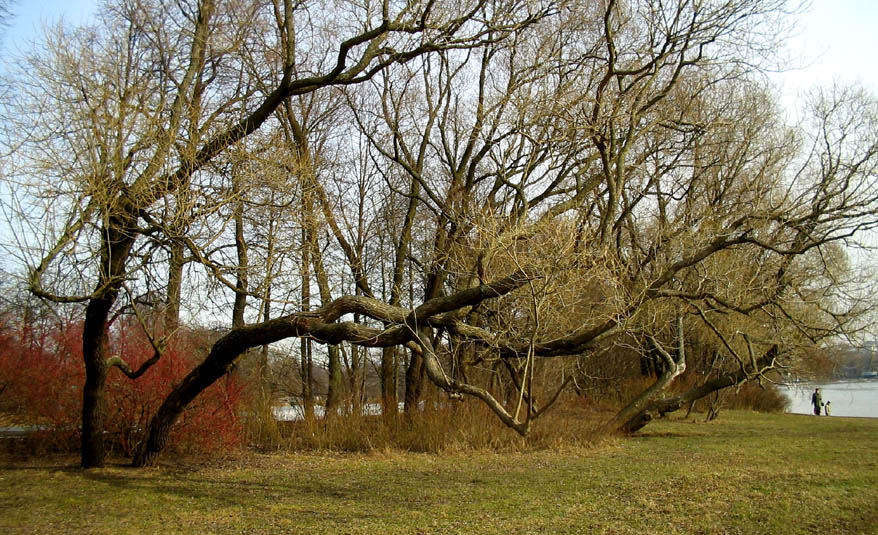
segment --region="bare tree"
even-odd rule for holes
[[[104,464],[102,425],[105,380],[109,371],[107,323],[126,279],[130,277],[132,254],[140,238],[163,225],[153,209],[198,178],[210,179],[210,161],[261,127],[287,98],[331,86],[361,83],[391,64],[448,46],[467,46],[489,36],[487,26],[469,23],[487,10],[485,3],[475,2],[434,10],[431,3],[357,7],[335,11],[335,20],[292,1],[232,3],[202,0],[175,4],[119,2],[104,11],[94,34],[59,34],[47,56],[33,58],[32,81],[39,86],[54,85],[56,89],[41,96],[35,94],[31,111],[41,139],[28,139],[37,151],[55,144],[51,172],[81,178],[67,195],[70,214],[57,242],[48,247],[46,256],[32,264],[31,287],[36,294],[58,302],[86,302],[83,348],[86,373],[83,408],[82,463],[85,468]],[[46,288],[44,276],[65,254],[88,238],[95,245],[93,290],[77,295],[60,295]],[[235,83],[243,63],[239,55],[253,42],[265,45],[260,53],[271,59],[260,64],[267,72],[259,78],[277,80],[267,91]],[[540,11],[527,10],[520,18],[513,14],[517,6],[491,6],[491,32],[518,26]],[[320,25],[332,26],[341,36],[310,50],[310,58],[297,51],[301,35],[314,32]],[[262,33],[267,26],[275,28],[271,34]]]
[[[437,55],[440,99],[429,100],[430,77],[423,86],[427,112],[406,131],[399,107],[413,102],[387,84],[375,84],[385,98],[380,117],[388,129],[388,137],[371,136],[377,160],[401,167],[402,173],[385,175],[384,184],[424,210],[421,258],[407,257],[423,276],[424,301],[406,308],[373,299],[361,259],[339,238],[355,280],[367,295],[340,297],[312,313],[300,313],[229,333],[169,399],[154,420],[153,440],[134,462],[148,464],[161,449],[162,435],[191,397],[222,374],[248,345],[301,335],[330,344],[346,341],[371,347],[406,347],[422,357],[426,376],[444,391],[480,398],[510,427],[524,435],[561,390],[549,391],[548,403],[535,404],[533,380],[536,359],[580,354],[631,328],[656,329],[664,302],[686,302],[697,312],[705,303],[762,323],[791,287],[787,278],[796,262],[814,250],[876,224],[868,206],[874,206],[873,147],[868,141],[846,154],[856,162],[857,181],[842,179],[847,195],[831,194],[836,204],[802,178],[817,160],[797,161],[796,145],[762,103],[759,92],[734,91],[735,86],[755,87],[737,61],[708,62],[706,52],[721,38],[739,43],[736,21],[761,17],[765,3],[740,3],[697,12],[684,5],[668,19],[640,5],[635,15],[612,3],[590,25],[575,17],[565,21],[597,41],[579,56],[552,63],[518,62],[520,50],[542,50],[555,34],[535,32],[535,41],[515,41],[516,47],[483,53],[471,124],[462,117],[466,108],[450,89],[470,64],[465,52]],[[461,344],[510,362],[523,361],[516,383],[517,399],[511,407],[455,370],[455,348]],[[734,288],[733,296],[710,290],[700,273],[721,255],[762,257],[757,287]],[[631,429],[686,365],[682,348],[672,357],[656,338],[647,337],[669,365],[657,385],[612,421],[612,428]],[[768,364],[753,351],[747,359],[719,328],[714,333],[737,358],[741,369],[710,386],[727,386],[764,375],[777,353],[767,348]],[[531,82],[497,84],[486,68],[498,57],[511,63],[506,72],[530,74]],[[346,312],[377,320],[376,326],[339,321]],[[740,136],[729,125],[753,120],[753,132]],[[533,104],[551,80],[549,109]],[[630,50],[619,54],[616,41],[623,34]],[[425,147],[423,165],[411,147]],[[836,183],[841,177],[827,175],[816,182]],[[398,187],[400,175],[417,189]],[[361,132],[371,130],[361,114]],[[436,117],[435,131],[428,128],[431,115]],[[678,348],[685,338],[678,329]]]

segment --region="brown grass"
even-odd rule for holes
[[[400,414],[388,421],[379,416],[342,415],[310,422],[275,422],[257,426],[259,433],[250,442],[261,451],[284,449],[299,451],[329,451],[362,452],[392,450],[428,453],[478,451],[508,452],[550,448],[579,446],[591,442],[598,423],[609,415],[586,407],[581,400],[571,398],[564,403],[560,403],[534,422],[531,433],[525,439],[507,428],[491,411],[475,400],[446,403],[437,408],[430,408],[409,414]],[[257,439],[267,437],[263,443]]]
[[[706,424],[671,418],[654,424],[638,438],[601,442],[586,448],[495,453],[478,452],[426,454],[391,450],[368,453],[251,453],[205,463],[167,456],[158,468],[135,470],[114,463],[103,469],[84,471],[76,468],[76,457],[55,457],[0,463],[0,533],[13,535],[50,533],[83,534],[177,533],[256,534],[537,534],[611,533],[788,534],[875,534],[878,494],[878,420],[759,414],[726,410],[719,420]]]

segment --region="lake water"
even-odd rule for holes
[[[300,406],[283,406],[272,408],[272,414],[276,421],[299,421],[304,420],[304,409]],[[382,404],[372,403],[362,406],[363,414],[373,416],[382,414]],[[322,418],[325,412],[324,406],[317,404],[314,407],[315,418]],[[404,403],[400,402],[398,408],[401,413],[404,408]],[[343,409],[339,407],[339,414],[343,414]]]
[[[852,381],[821,384],[811,383],[792,384],[785,387],[781,385],[780,390],[790,399],[791,403],[788,412],[798,414],[813,414],[813,408],[811,404],[811,396],[815,388],[820,387],[824,403],[831,402],[831,416],[871,417],[878,418],[878,381]]]

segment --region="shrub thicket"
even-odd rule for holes
[[[32,441],[44,449],[64,451],[78,449],[81,412],[81,391],[84,375],[81,353],[82,328],[80,323],[37,329],[7,321],[0,326],[0,409],[7,424],[26,426],[34,430]],[[144,436],[150,418],[164,398],[202,356],[208,341],[204,335],[193,331],[182,331],[175,336],[160,360],[136,380],[131,380],[118,370],[111,370],[108,381],[106,431],[110,444],[121,454],[130,455]],[[172,433],[169,446],[176,451],[205,452],[236,447],[242,443],[241,407],[243,395],[242,383],[232,374],[202,393],[182,416]],[[155,352],[138,323],[123,320],[117,322],[112,331],[112,349],[135,369]]]

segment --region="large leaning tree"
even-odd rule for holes
[[[713,391],[761,377],[799,347],[846,331],[862,310],[861,302],[841,293],[837,246],[875,225],[875,101],[868,95],[842,90],[814,97],[811,122],[790,130],[751,65],[764,42],[753,40],[781,6],[763,2],[681,3],[665,6],[609,3],[599,8],[568,3],[551,17],[477,49],[448,50],[388,68],[364,85],[344,90],[351,120],[367,143],[367,156],[350,163],[350,177],[369,171],[380,179],[367,185],[377,202],[371,226],[344,226],[360,197],[336,183],[348,140],[321,148],[319,159],[332,162],[307,171],[328,242],[354,282],[353,292],[323,301],[321,307],[230,330],[161,406],[134,464],[151,463],[183,408],[203,389],[228,371],[247,349],[295,336],[325,343],[403,349],[410,352],[406,402],[420,372],[449,394],[474,396],[489,406],[505,424],[523,435],[559,392],[564,380],[537,400],[534,378],[537,361],[586,354],[622,334],[639,338],[665,362],[658,381],[607,423],[612,431],[634,431],[655,416]],[[733,364],[677,399],[662,398],[663,390],[686,369],[686,331],[704,331]],[[506,369],[518,395],[504,400],[491,385],[499,364]],[[384,270],[369,269],[369,251],[350,245],[370,240],[380,242]]]
[[[110,315],[156,287],[170,291],[181,284],[180,257],[196,263],[246,311],[246,298],[260,302],[259,314],[241,314],[156,412],[133,464],[153,463],[185,407],[252,349],[291,338],[328,345],[381,348],[384,383],[390,383],[401,355],[406,355],[406,406],[416,406],[421,376],[451,395],[479,398],[508,426],[524,436],[570,381],[570,373],[546,373],[574,361],[613,367],[620,346],[640,346],[662,364],[656,382],[606,423],[611,431],[633,432],[654,417],[719,389],[764,377],[767,371],[796,357],[799,348],[851,330],[866,306],[845,287],[843,248],[878,223],[876,101],[864,92],[839,88],[813,96],[809,121],[788,127],[760,73],[788,5],[780,0],[605,2],[416,2],[378,5],[262,2],[180,2],[145,13],[122,1],[94,28],[57,36],[65,44],[35,55],[23,80],[29,84],[11,158],[21,181],[39,181],[29,202],[52,199],[47,236],[30,263],[32,291],[54,301],[86,303],[83,466],[98,466],[103,458],[100,430],[103,382],[112,365],[136,376],[106,346]],[[664,397],[668,386],[703,355],[691,355],[694,339],[726,363],[679,397]],[[267,306],[295,293],[301,308],[271,319]],[[283,265],[274,247],[293,237],[298,246]],[[284,289],[281,264],[298,274]],[[263,209],[273,215],[257,230]],[[86,287],[79,295],[58,289]]]

